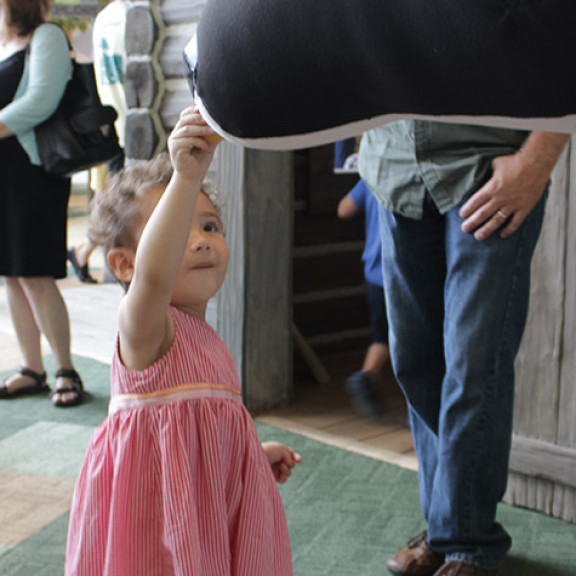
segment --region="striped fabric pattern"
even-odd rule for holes
[[[219,337],[206,323],[171,308],[176,330],[174,344],[165,356],[144,371],[125,370],[116,351],[111,368],[112,405],[116,397],[121,400],[93,435],[77,484],[72,505],[66,555],[66,574],[71,576],[289,576],[293,574],[288,533],[282,502],[251,418],[241,401],[239,379],[230,353]],[[174,395],[191,393],[191,397],[183,399]]]

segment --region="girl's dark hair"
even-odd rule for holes
[[[169,157],[165,152],[152,159],[135,161],[111,177],[105,189],[96,193],[92,201],[88,236],[92,244],[102,246],[106,257],[112,248],[123,247],[136,248],[136,232],[139,226],[143,224],[140,208],[143,198],[150,194],[166,188],[173,174],[173,169]],[[218,194],[209,182],[205,182],[200,190],[208,196],[215,208],[217,215],[221,220],[221,206]]]
[[[15,28],[19,36],[24,36],[35,30],[41,24],[45,21],[49,13],[52,2],[52,0],[4,0],[9,14],[9,25]]]
[[[135,240],[134,233],[141,219],[139,210],[142,198],[160,188],[164,188],[168,185],[173,172],[169,157],[164,153],[151,160],[147,161],[142,160],[133,162],[125,168],[111,177],[106,188],[94,195],[91,206],[90,224],[88,234],[90,240],[96,245],[102,246],[106,255],[114,247],[135,247]]]

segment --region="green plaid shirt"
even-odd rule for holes
[[[417,120],[403,120],[387,124],[365,133],[362,139],[359,158],[359,172],[384,208],[416,220],[422,218],[424,198],[427,192],[431,195],[440,212],[445,213],[456,205],[468,194],[479,188],[491,174],[491,158],[515,153],[521,146],[529,133],[525,131],[480,126],[452,124]]]

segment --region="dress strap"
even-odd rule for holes
[[[238,388],[226,384],[210,383],[195,383],[193,384],[183,384],[173,388],[146,393],[138,394],[127,394],[117,395],[111,398],[109,405],[109,415],[123,409],[131,409],[148,407],[172,403],[184,400],[188,400],[208,398],[231,400],[242,403],[241,392]]]

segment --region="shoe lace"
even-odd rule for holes
[[[409,548],[414,548],[421,544],[423,540],[424,541],[427,541],[427,532],[425,531],[420,534],[412,538],[408,541],[407,546]]]

